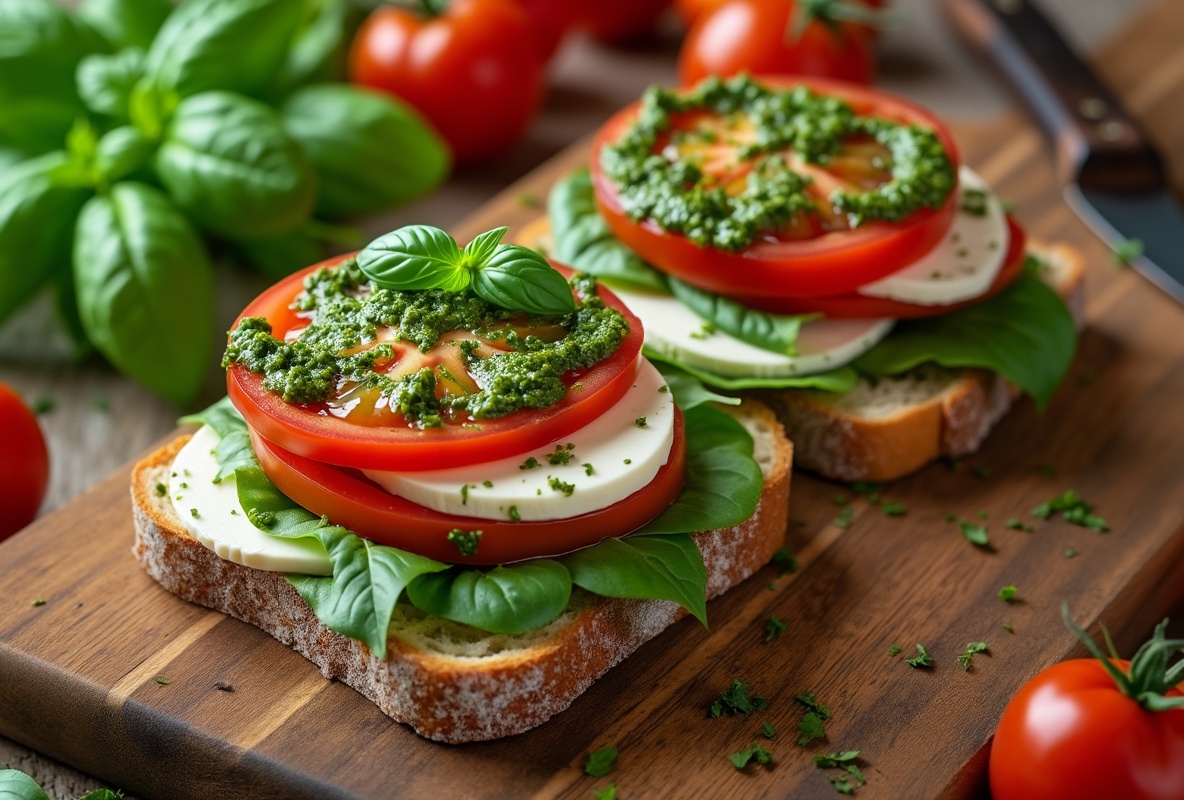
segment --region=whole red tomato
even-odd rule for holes
[[[1184,693],[1166,668],[1167,653],[1180,650],[1184,642],[1164,640],[1162,625],[1154,637],[1130,662],[1111,659],[1076,659],[1053,665],[1034,676],[1007,705],[996,732],[990,756],[990,783],[994,800],[1104,800],[1181,800],[1184,796],[1184,707]]]
[[[527,15],[513,0],[453,0],[436,16],[389,6],[378,7],[363,23],[352,42],[349,60],[350,76],[354,82],[391,92],[420,110],[450,145],[457,162],[470,164],[485,160],[507,149],[520,139],[540,103],[544,87],[543,60]]]
[[[558,0],[514,0],[525,11],[534,32],[534,37],[544,61],[549,61],[574,22],[574,10],[571,3]]]
[[[874,38],[870,25],[846,20],[835,10],[844,0],[808,0],[804,8],[804,27],[799,20],[799,6],[794,0],[726,0],[699,17],[686,36],[679,54],[679,76],[684,85],[692,84],[709,75],[729,76],[745,71],[755,74],[790,74],[826,77],[861,83],[873,83],[875,75]]]
[[[30,523],[35,517],[45,495],[49,476],[49,461],[45,440],[35,415],[10,386],[0,382],[0,539],[4,539]]]
[[[705,14],[723,4],[729,0],[675,0],[674,5],[679,15],[688,26],[692,24]],[[886,5],[886,0],[853,0],[871,8],[879,9]]]
[[[670,4],[672,0],[553,0],[573,7],[574,15],[577,26],[587,31],[601,41],[612,43],[623,42],[640,37],[652,31],[659,17]]]

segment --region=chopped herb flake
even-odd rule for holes
[[[802,693],[795,696],[795,702],[803,706],[809,711],[813,712],[823,720],[828,720],[831,716],[831,710],[826,706],[818,702],[811,693]]]
[[[860,754],[860,751],[843,751],[845,752],[814,756],[814,762],[817,768],[836,768],[855,761]]]
[[[196,507],[190,507],[190,513],[193,518],[200,518],[200,513]]]
[[[463,531],[459,529],[452,529],[447,535],[446,539],[455,545],[462,556],[466,557],[470,557],[476,554],[478,550],[478,542],[484,532],[480,530],[468,531]]]
[[[961,667],[966,671],[970,671],[972,666],[972,660],[975,654],[982,653],[989,653],[989,648],[987,642],[970,642],[967,646],[965,651],[958,656],[958,661]]]
[[[1016,601],[1018,592],[1017,588],[1013,583],[1002,587],[998,593],[998,597],[1005,602],[1011,603]]]
[[[587,775],[594,777],[604,777],[611,771],[618,757],[618,749],[612,745],[608,745],[588,754],[584,764],[584,770]]]
[[[896,502],[889,501],[883,503],[880,507],[884,515],[891,517],[897,517],[905,515],[907,513],[907,509],[903,504]]]
[[[1019,530],[1030,533],[1034,532],[1034,528],[1030,525],[1023,522],[1015,518],[1010,518],[1005,522],[1006,527],[1010,529]]]
[[[554,491],[558,491],[569,497],[572,495],[576,488],[573,484],[562,481],[556,477],[552,476],[548,476],[548,486]]]
[[[761,734],[768,739],[774,739],[778,733],[775,728],[770,722],[764,722],[761,727]]]
[[[165,676],[161,675],[156,675],[153,679],[156,684],[162,686],[169,685],[170,681]]]
[[[905,663],[915,668],[932,668],[934,664],[933,660],[924,647],[924,646],[918,643],[916,647],[918,655],[909,659],[904,659]]]
[[[508,510],[508,517],[513,521],[521,521],[521,516],[518,507],[515,505],[511,505]]]
[[[460,490],[460,494],[462,502],[462,505],[467,505],[468,496],[471,485],[467,484],[463,484]]]
[[[770,615],[765,624],[765,632],[764,643],[768,644],[778,637],[782,633],[787,629],[787,622],[784,620],[774,615]]]
[[[562,445],[556,445],[553,452],[546,454],[545,458],[547,462],[554,466],[565,465],[571,462],[575,456],[570,452],[572,448],[566,448]]]
[[[1003,623],[1002,628],[1010,634],[1014,634],[1015,632],[1013,625],[1010,623]]]
[[[842,529],[846,529],[850,527],[852,520],[854,510],[852,506],[847,506],[842,509],[837,517],[833,520],[832,524],[836,527]]]
[[[167,493],[167,486],[163,483],[158,482],[155,486],[156,495],[164,497]]]
[[[591,476],[595,473],[595,469],[591,463],[585,463],[581,466],[583,466],[586,476]]]
[[[788,547],[782,546],[773,554],[770,564],[777,568],[777,576],[780,577],[786,574],[796,572],[800,567],[795,557]]]
[[[540,466],[540,462],[534,457],[532,456],[527,458],[519,468],[521,470],[527,470],[534,469]]]
[[[963,536],[970,542],[975,545],[981,547],[989,547],[989,540],[988,533],[985,527],[963,520],[958,523]]]
[[[1074,489],[1068,489],[1061,495],[1041,504],[1032,510],[1032,516],[1042,519],[1048,519],[1060,512],[1067,522],[1098,532],[1105,532],[1109,530],[1109,525],[1104,519],[1092,513],[1094,507],[1078,495]]]
[[[1115,243],[1113,247],[1112,261],[1119,266],[1127,266],[1133,261],[1139,258],[1144,253],[1144,243],[1138,239],[1125,239]]]
[[[629,465],[633,462],[631,458],[627,458],[623,460],[624,465]]]
[[[617,790],[615,784],[608,784],[602,789],[594,790],[594,800],[617,800]]]
[[[485,480],[482,485],[486,488],[493,488],[493,482],[489,480]]]
[[[1079,553],[1074,549],[1069,547],[1064,553],[1064,558],[1070,559],[1076,557]]]
[[[55,400],[49,396],[41,396],[32,401],[31,408],[36,415],[45,415],[53,411],[55,407]]]
[[[896,656],[900,654],[903,650],[902,646],[894,643],[887,648],[887,652],[889,656]]]
[[[713,701],[709,709],[711,718],[717,718],[726,713],[731,716],[737,714],[747,714],[769,707],[767,698],[749,694],[749,686],[746,681],[739,679],[734,679],[726,691],[721,692],[717,699]]]
[[[823,723],[823,718],[819,716],[816,712],[810,711],[803,715],[797,729],[800,734],[797,742],[799,746],[804,746],[817,739],[826,739],[826,733]]]
[[[988,212],[988,195],[984,190],[976,189],[965,189],[962,194],[960,209],[962,212],[974,216],[985,216]]]
[[[643,416],[636,419],[634,423],[636,427],[643,428],[647,426],[646,416]]]
[[[755,760],[758,764],[767,766],[772,763],[772,755],[762,746],[758,744],[754,744],[749,748],[729,755],[729,759],[735,768],[742,771],[748,764]]]
[[[48,602],[42,597],[37,597],[32,600],[31,605],[33,607],[39,607],[44,605]]]

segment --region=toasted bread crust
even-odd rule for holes
[[[901,405],[890,415],[870,415],[837,401],[835,394],[803,390],[769,390],[750,393],[774,409],[795,446],[795,466],[835,479],[846,481],[890,481],[904,476],[941,457],[959,457],[974,453],[1021,393],[1001,377],[986,370],[963,370],[923,399]],[[1055,283],[1080,329],[1084,317],[1083,258],[1073,247],[1029,241],[1029,250],[1061,265],[1061,273]],[[518,229],[515,240],[528,246],[547,248],[551,245],[550,222],[544,215]]]
[[[154,491],[188,437],[182,436],[140,461],[133,470],[131,488],[136,536],[132,552],[147,572],[165,588],[187,600],[221,611],[258,627],[314,662],[328,678],[337,678],[373,701],[383,712],[429,738],[450,743],[493,739],[524,732],[563,710],[599,676],[686,613],[674,603],[661,601],[616,600],[580,593],[564,615],[543,629],[489,656],[461,656],[423,646],[424,636],[414,632],[416,611],[398,607],[385,659],[377,659],[365,644],[334,633],[322,625],[283,574],[249,568],[224,560],[189,535],[167,499]],[[770,409],[748,400],[736,415],[765,438],[764,488],[755,514],[736,528],[694,534],[708,568],[708,597],[715,597],[761,568],[783,542],[788,511],[792,447]]]

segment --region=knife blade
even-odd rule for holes
[[[944,8],[960,32],[989,55],[1026,102],[1053,143],[1066,201],[1078,216],[1117,253],[1130,249],[1124,243],[1141,243],[1141,253],[1131,255],[1128,263],[1163,291],[1184,304],[1184,209],[1167,184],[1163,160],[1140,127],[1032,0],[943,0]]]

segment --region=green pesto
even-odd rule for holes
[[[453,529],[447,534],[446,539],[457,547],[457,549],[462,556],[471,557],[477,553],[479,540],[483,535],[483,531],[479,530],[469,531],[463,531],[459,529]]]
[[[871,191],[852,193],[837,190],[827,199],[855,227],[870,221],[900,221],[921,208],[940,208],[956,184],[953,166],[938,137],[928,129],[880,118],[858,116],[843,100],[814,93],[804,87],[785,90],[769,89],[743,75],[725,80],[713,77],[682,93],[654,86],[644,94],[638,116],[620,139],[601,150],[600,165],[617,190],[624,211],[633,219],[651,219],[664,229],[682,234],[698,245],[728,251],[742,250],[763,234],[814,208],[805,190],[812,179],[788,169],[780,152],[790,148],[810,163],[825,165],[847,136],[869,136],[889,150],[891,180]],[[721,188],[710,188],[698,165],[683,160],[671,161],[653,149],[670,124],[672,114],[695,109],[710,110],[722,115],[746,114],[755,128],[757,141],[739,151],[740,158],[756,160],[743,191],[730,198]]]
[[[566,372],[589,367],[613,355],[628,332],[628,324],[619,312],[606,306],[596,294],[595,279],[578,275],[570,281],[584,299],[573,313],[556,318],[532,318],[528,326],[556,321],[568,334],[552,343],[535,336],[502,331],[516,315],[488,303],[471,292],[374,290],[352,259],[335,269],[321,269],[308,276],[294,306],[300,311],[315,312],[315,318],[297,340],[286,342],[275,338],[265,318],[244,318],[232,332],[222,362],[224,368],[236,363],[263,377],[263,386],[294,405],[329,400],[341,380],[355,382],[380,392],[410,422],[422,428],[437,427],[453,412],[465,412],[473,418],[498,418],[525,408],[546,408],[560,401],[568,391],[561,379]],[[342,353],[375,340],[379,328],[394,328],[396,339],[429,351],[444,333],[458,329],[505,341],[513,349],[485,358],[477,357],[477,342],[465,339],[459,346],[467,368],[482,389],[473,393],[436,397],[437,380],[450,377],[427,368],[395,378],[373,370],[377,360],[393,355],[392,345],[383,343],[349,356]]]

